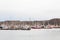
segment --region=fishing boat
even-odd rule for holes
[[[31,30],[31,27],[28,25],[24,25],[19,29],[24,30]]]

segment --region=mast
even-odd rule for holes
[[[43,25],[45,29],[45,21],[43,21]]]
[[[36,29],[37,27],[37,19],[35,23],[36,23]]]
[[[45,25],[45,22],[43,20],[43,25]]]
[[[54,24],[56,27],[56,20],[55,18]]]
[[[48,25],[50,25],[49,22],[48,20]]]

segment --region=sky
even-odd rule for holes
[[[60,0],[0,0],[0,21],[9,20],[24,20],[22,21],[27,20],[46,20],[54,18],[60,18],[60,14],[59,16],[60,12]]]

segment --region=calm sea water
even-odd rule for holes
[[[24,30],[26,31],[22,30],[0,30],[0,40],[60,40],[60,29],[38,29],[40,30],[36,29],[33,29],[29,31]]]

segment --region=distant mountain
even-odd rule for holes
[[[53,24],[57,25],[55,24],[60,25],[60,18],[55,18],[50,20],[49,19],[49,23],[53,25]]]
[[[42,24],[45,23],[43,24],[48,25],[48,23],[52,25],[57,25],[55,24],[60,25],[60,18],[55,18],[53,19],[42,21],[16,21],[18,20],[12,21],[6,21],[0,22],[0,24],[26,24],[31,25],[38,24]]]
[[[60,25],[60,18],[55,18],[53,19],[42,21],[19,21],[15,20],[11,21],[6,21],[0,22],[0,24],[6,23],[9,24],[23,24],[23,23],[32,25],[33,24],[37,23],[38,24],[43,24],[43,21],[46,26],[48,23],[52,25],[56,24]]]
[[[18,21],[18,20],[6,21],[0,22],[0,29],[3,29],[1,28],[6,29],[21,29],[25,30],[26,29],[30,30],[32,28],[38,29],[42,28],[46,28],[47,25],[47,29],[48,28],[52,28],[48,26],[49,23],[51,27],[51,25],[60,25],[60,18],[55,18],[53,19],[41,21]],[[54,27],[55,27],[56,26],[54,26]],[[58,26],[57,26],[57,27],[58,27]],[[60,28],[60,27],[59,27],[59,28]]]

